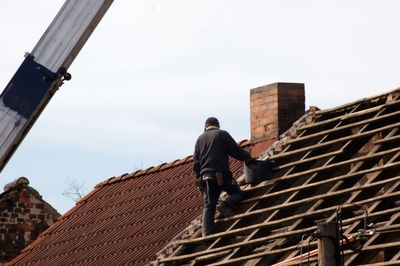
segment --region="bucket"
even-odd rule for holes
[[[265,181],[271,178],[273,169],[273,165],[270,161],[266,161],[256,160],[244,164],[245,180],[247,184],[257,184],[263,181]]]

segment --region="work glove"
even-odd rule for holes
[[[253,157],[250,157],[249,159],[245,161],[245,164],[248,165],[253,163],[258,160],[256,159],[258,158]]]
[[[203,180],[202,182],[201,176],[200,178],[196,178],[195,183],[195,185],[200,189],[198,190],[202,193],[204,185]]]

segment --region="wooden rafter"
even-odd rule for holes
[[[313,122],[296,129],[295,138],[287,139],[279,152],[269,156],[270,159],[279,161],[272,179],[255,186],[246,186],[242,188],[248,197],[242,201],[243,212],[228,218],[217,216],[216,223],[219,233],[201,238],[198,232],[190,239],[183,239],[178,242],[178,247],[172,256],[159,259],[159,263],[169,265],[178,265],[191,262],[191,264],[224,265],[238,264],[253,265],[269,263],[299,257],[299,242],[302,236],[310,236],[317,227],[308,225],[313,221],[324,218],[331,221],[337,218],[338,206],[357,206],[362,205],[368,207],[368,219],[380,221],[379,228],[398,228],[399,224],[399,217],[400,206],[387,209],[383,205],[400,199],[400,156],[400,148],[398,144],[400,140],[400,109],[399,93],[390,98],[386,100],[387,95],[383,95],[364,105],[365,101],[359,101],[351,105],[344,106],[336,111],[318,111],[312,114],[318,118]],[[355,236],[364,222],[365,216],[352,213],[349,209],[342,221],[345,236]],[[362,251],[372,255],[375,249],[392,249],[400,246],[396,241],[383,244],[378,243],[378,232],[366,242]],[[345,250],[348,265],[359,260],[359,254],[349,250]],[[391,261],[381,265],[393,265],[400,260],[400,251],[392,255]],[[209,243],[203,248],[195,248],[204,243]],[[316,242],[312,240],[312,246],[316,248]],[[388,216],[392,218],[382,222]]]

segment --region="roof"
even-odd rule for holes
[[[7,183],[4,187],[4,191],[0,194],[0,203],[10,201],[11,198],[21,198],[22,202],[27,200],[22,198],[26,198],[26,194],[20,192],[26,191],[32,196],[42,203],[44,207],[45,208],[53,215],[57,217],[61,216],[60,215],[56,209],[55,209],[48,203],[44,200],[43,199],[39,192],[29,185],[29,181],[28,178],[24,177],[21,177],[17,178],[11,182]],[[0,206],[0,210],[3,210],[2,206]]]
[[[18,256],[23,248],[34,241],[39,235],[42,232],[55,222],[60,215],[53,207],[43,200],[42,196],[33,188],[29,186],[29,180],[25,177],[20,177],[4,186],[4,192],[0,194],[0,265],[3,265],[14,258]]]
[[[99,184],[73,208],[61,217],[32,244],[23,250],[20,256],[13,260],[10,265],[38,264],[43,265],[77,264],[92,265],[110,265],[127,263],[137,265],[142,265],[156,259],[156,254],[177,235],[186,228],[191,228],[199,226],[192,222],[201,215],[203,204],[203,198],[194,184],[193,163],[192,155],[188,157],[165,164],[132,173],[110,178]],[[242,141],[238,144],[246,149],[259,154],[274,141],[269,140],[255,144],[248,141]],[[243,172],[243,164],[236,160],[230,160],[230,166],[235,178],[241,176]]]
[[[170,244],[170,248],[159,254],[158,260],[154,264],[169,265],[297,265],[307,261],[316,264],[318,251],[317,246],[318,238],[324,238],[317,232],[317,223],[335,222],[347,238],[342,241],[343,259],[347,265],[400,265],[400,88],[396,90],[326,110],[310,109],[306,116],[297,121],[284,136],[260,157],[264,160],[274,160],[275,166],[271,179],[256,185],[247,185],[243,187],[245,199],[235,211],[235,216],[228,218],[216,217],[216,234],[202,238],[198,230]],[[352,249],[350,244],[363,244],[360,250]]]

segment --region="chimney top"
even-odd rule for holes
[[[291,127],[293,123],[303,115],[305,111],[305,100],[304,83],[283,83],[279,82],[255,88],[250,90],[250,111],[251,133],[251,140],[254,142],[259,142],[268,139],[278,139],[280,135]]]

